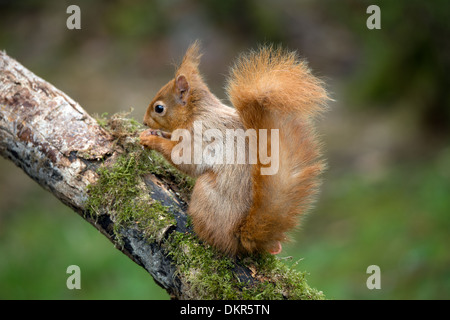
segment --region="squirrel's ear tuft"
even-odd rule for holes
[[[199,40],[196,40],[191,44],[187,50],[183,59],[182,65],[186,63],[186,64],[190,64],[194,67],[198,67],[202,55],[200,52],[201,45]]]
[[[200,52],[200,44],[199,40],[196,40],[195,42],[190,45],[185,54],[182,62],[177,71],[177,75],[181,74],[182,73],[189,75],[195,73],[199,74],[198,68],[202,54]]]

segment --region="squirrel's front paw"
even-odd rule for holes
[[[161,139],[158,135],[156,130],[151,129],[147,129],[140,134],[140,144],[146,147],[151,149],[155,149],[159,141],[157,140]]]

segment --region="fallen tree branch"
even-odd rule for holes
[[[34,180],[89,222],[116,245],[126,255],[149,272],[155,281],[169,293],[172,298],[183,299],[317,299],[323,298],[323,294],[309,287],[304,279],[304,275],[271,256],[249,257],[241,260],[224,257],[209,246],[198,241],[189,226],[189,220],[185,213],[190,184],[186,178],[178,173],[154,152],[143,151],[136,138],[142,128],[134,122],[121,116],[97,120],[92,117],[67,95],[34,74],[4,53],[0,51],[0,154],[13,162]]]

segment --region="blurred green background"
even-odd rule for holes
[[[134,108],[133,116],[140,121],[153,94],[173,75],[173,63],[179,61],[189,43],[198,38],[203,42],[204,53],[201,68],[213,92],[221,98],[226,99],[223,88],[228,68],[239,53],[265,42],[280,43],[307,58],[315,74],[324,79],[335,101],[319,125],[325,142],[329,168],[324,177],[323,190],[315,208],[293,236],[296,241],[286,246],[281,256],[292,256],[294,260],[303,259],[296,268],[309,271],[309,284],[321,290],[331,299],[450,299],[450,75],[450,2],[409,0],[383,1],[286,1],[252,0],[210,1],[203,0],[117,1],[0,1],[0,48],[32,71],[68,94],[90,113],[112,113]],[[0,299],[169,299],[168,295],[158,287],[144,270],[132,262],[91,226],[45,191],[7,160],[0,159]],[[73,263],[81,267],[81,290],[68,290],[66,268]],[[375,3],[381,8],[381,30],[368,30],[366,7]],[[72,3],[81,7],[81,30],[68,30],[66,9]],[[368,290],[366,268],[377,264],[381,269],[381,290]]]

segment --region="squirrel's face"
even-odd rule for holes
[[[153,129],[159,129],[164,131],[171,132],[178,128],[182,128],[186,118],[185,114],[188,108],[187,103],[188,89],[185,88],[188,87],[186,78],[182,75],[166,84],[156,95],[148,107],[144,119],[144,125],[145,125]]]

